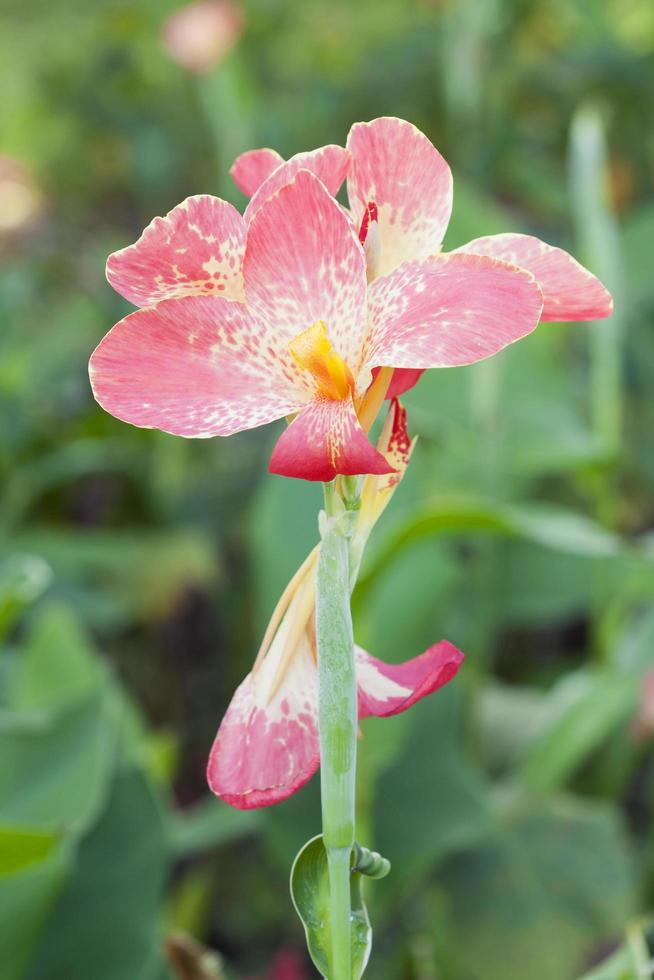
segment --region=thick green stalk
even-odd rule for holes
[[[316,615],[319,679],[319,711],[323,839],[328,859],[332,942],[330,980],[351,980],[351,933],[350,876],[351,854],[354,841],[357,713],[357,699],[350,600],[348,552],[354,513],[345,510],[332,485],[325,486],[325,513],[321,526],[322,541],[317,573]]]

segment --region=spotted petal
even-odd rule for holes
[[[403,262],[432,255],[439,251],[450,217],[452,206],[452,176],[448,165],[424,134],[411,124],[397,118],[383,117],[368,123],[356,123],[351,130],[346,144],[352,155],[352,165],[348,179],[348,196],[355,220],[358,225],[369,201],[377,204],[380,242],[381,247],[375,270],[376,275],[387,274]]]
[[[524,268],[534,275],[543,293],[544,305],[541,317],[542,321],[569,321],[592,320],[610,316],[613,310],[613,302],[610,294],[600,281],[563,249],[549,245],[535,237],[521,234],[502,234],[475,239],[455,251],[491,256]]]
[[[281,435],[273,451],[269,466],[271,473],[315,481],[330,482],[337,474],[352,475],[367,473],[382,474],[393,472],[393,468],[379,451],[372,446],[358,422],[352,399],[338,400],[315,397]]]
[[[245,247],[245,226],[241,216],[231,204],[206,194],[187,198],[164,218],[156,217],[145,230],[137,242],[109,256],[106,270],[107,278],[115,290],[137,306],[150,306],[162,300],[190,295],[220,295],[232,299],[242,299],[242,266]]]
[[[253,194],[244,214],[246,223],[250,221],[265,201],[278,190],[290,182],[300,170],[306,170],[318,177],[332,195],[336,195],[346,177],[350,161],[350,155],[346,149],[338,145],[330,144],[314,150],[298,153],[274,170]]]
[[[230,174],[238,187],[246,196],[251,197],[262,183],[284,162],[284,158],[274,149],[262,148],[245,152],[237,157],[230,170]]]
[[[293,378],[294,366],[288,352],[276,353],[267,327],[242,304],[215,297],[192,296],[177,300],[169,300],[125,317],[107,334],[96,349],[90,361],[90,376],[95,397],[105,410],[126,422],[187,437],[224,436],[278,419],[301,408],[307,396]]]
[[[280,677],[280,664],[294,617],[289,614],[282,624],[267,655],[256,674],[249,674],[238,688],[222,722],[210,754],[207,774],[209,785],[213,792],[235,808],[244,809],[267,806],[281,801],[302,787],[318,769],[320,760],[318,724],[318,677],[308,638],[303,634],[292,658]]]
[[[372,283],[369,290],[372,331],[367,357],[369,367],[388,366],[403,368],[446,367],[473,363],[494,354],[510,343],[530,333],[538,324],[542,307],[542,294],[530,273],[494,259],[478,255],[448,254],[418,262],[406,263],[391,274]]]
[[[371,715],[385,717],[405,711],[418,701],[442,687],[456,675],[464,659],[464,654],[447,641],[441,641],[428,648],[424,653],[410,660],[398,665],[384,663],[357,647],[355,651],[359,706],[359,717],[364,718]]]
[[[347,218],[319,179],[302,169],[291,181],[266,200],[250,223],[244,265],[245,290],[248,301],[277,332],[291,340],[320,319],[325,322],[329,338],[337,353],[345,360],[356,378],[361,362],[363,336],[366,329],[366,288],[365,259],[359,242]]]

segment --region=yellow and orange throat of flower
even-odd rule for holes
[[[319,320],[294,338],[289,344],[290,352],[299,366],[311,374],[321,395],[332,400],[339,401],[347,398],[354,392],[354,380],[349,367],[333,347],[329,339],[324,321]]]

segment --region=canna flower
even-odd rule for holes
[[[370,387],[374,369],[386,366],[420,369],[468,364],[489,356],[533,330],[541,314],[542,294],[532,275],[505,262],[474,254],[439,255],[410,262],[367,286],[366,255],[350,219],[332,196],[346,171],[350,154],[341,148],[327,147],[280,166],[254,194],[243,217],[227,202],[205,195],[189,198],[163,218],[155,219],[136,243],[108,257],[107,277],[117,291],[142,308],[121,320],[100,343],[90,359],[90,379],[96,399],[111,414],[130,423],[188,437],[225,436],[283,418],[292,419],[274,447],[269,467],[273,473],[328,482],[337,475],[385,474],[393,468],[366,437],[380,401]]]
[[[347,186],[351,217],[365,247],[369,281],[394,273],[403,263],[419,260],[442,253],[442,244],[452,211],[453,183],[449,166],[425,135],[407,121],[384,116],[367,123],[356,123],[350,130],[346,147],[349,157]],[[548,245],[534,236],[510,233],[476,238],[448,255],[481,255],[513,264],[533,274],[543,294],[542,321],[569,321],[592,320],[609,316],[612,311],[612,297],[599,280],[562,249]],[[231,171],[235,183],[245,194],[266,197],[266,184],[279,185],[296,165],[296,157],[286,162],[272,149],[248,151],[236,159]],[[418,366],[398,362],[388,390],[388,397],[399,395],[414,385],[423,372]],[[398,289],[410,288],[412,273],[409,266],[403,275],[396,272],[394,281]]]
[[[163,45],[172,59],[185,69],[197,75],[205,75],[219,64],[239,40],[244,27],[244,16],[242,8],[229,0],[198,0],[175,11],[165,21],[162,30]]]
[[[319,547],[315,547],[286,588],[274,612],[253,668],[238,688],[224,718],[211,751],[207,774],[211,790],[226,802],[239,809],[257,808],[280,802],[301,788],[318,769],[320,762],[318,719],[318,670],[314,620],[315,600],[315,576]],[[462,653],[446,641],[439,642],[414,659],[399,665],[385,664],[356,645],[355,658],[360,720],[371,715],[385,717],[405,711],[419,700],[437,690],[455,676],[464,658]],[[392,402],[377,448],[392,465],[393,473],[368,476],[363,485],[357,533],[365,540],[403,475],[413,447],[406,430],[406,414],[397,401]]]

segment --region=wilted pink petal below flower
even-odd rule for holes
[[[185,69],[196,74],[205,74],[212,70],[236,44],[243,30],[244,16],[241,7],[226,0],[200,0],[176,10],[164,23],[162,33],[163,44],[172,59]]]

